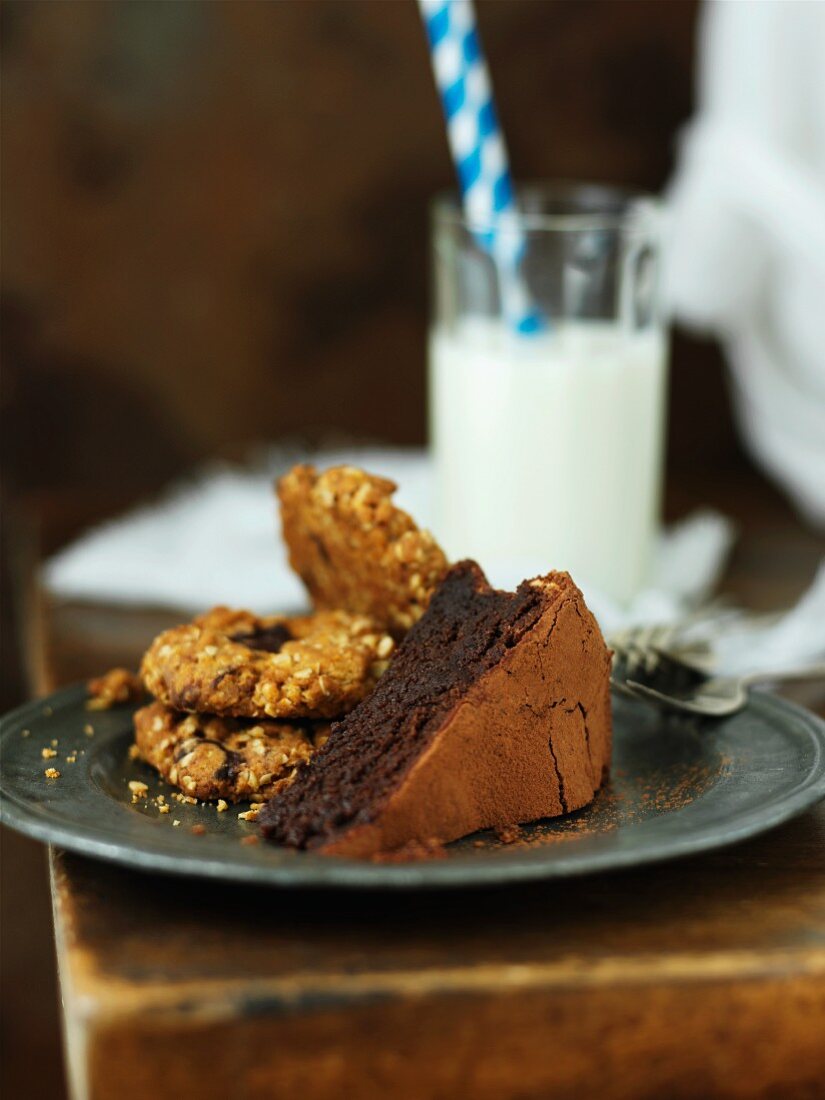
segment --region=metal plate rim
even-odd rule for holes
[[[30,805],[10,791],[0,767],[0,822],[31,838],[140,871],[205,878],[282,888],[359,889],[459,889],[558,879],[644,866],[724,847],[765,832],[793,818],[825,798],[825,722],[801,706],[770,694],[754,694],[749,705],[783,719],[793,718],[804,728],[815,751],[814,762],[798,786],[774,805],[744,812],[734,825],[689,834],[681,840],[667,837],[658,845],[592,854],[571,862],[544,859],[542,850],[500,856],[497,862],[428,861],[406,864],[376,864],[302,854],[292,863],[267,865],[162,851],[154,844],[136,849],[133,842],[102,838],[92,825],[51,823],[34,814]],[[20,707],[0,720],[0,752],[6,740],[48,709],[63,709],[85,699],[85,688],[77,685]]]

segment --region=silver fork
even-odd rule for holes
[[[714,675],[711,668],[711,646],[705,641],[679,641],[686,627],[711,619],[720,612],[714,605],[708,605],[677,624],[628,628],[611,637],[609,643],[615,652],[611,685],[621,694],[656,704],[664,708],[709,717],[724,717],[746,706],[749,687],[761,684],[825,678],[825,662],[798,669],[762,672],[736,677]]]
[[[651,659],[658,687],[627,676],[624,682],[625,693],[654,703],[666,709],[708,717],[721,718],[740,711],[747,704],[749,688],[761,684],[769,684],[793,681],[825,679],[825,663],[817,663],[803,668],[756,672],[741,676],[714,676],[667,653],[660,652]]]
[[[713,633],[712,627],[729,617],[731,612],[723,598],[719,597],[686,613],[676,623],[635,626],[627,628],[612,635],[608,643],[622,660],[640,660],[644,663],[655,664],[655,656],[650,654],[650,650],[662,650],[687,657],[703,666],[710,666],[711,656],[711,647],[706,638]],[[769,618],[764,615],[750,615],[751,622]],[[702,633],[697,634],[697,627],[703,628]]]
[[[697,714],[707,718],[723,718],[740,710],[748,703],[748,689],[759,684],[772,684],[798,680],[825,680],[825,663],[811,665],[803,669],[779,669],[772,672],[752,672],[744,676],[714,676],[703,673],[692,686],[673,692],[665,692],[637,680],[627,680],[626,685],[628,692],[672,711],[680,711],[687,714]]]
[[[632,677],[635,683],[638,677],[650,678],[656,674],[662,660],[662,653],[666,651],[699,663],[709,658],[710,648],[705,642],[698,642],[685,645],[676,645],[676,639],[682,628],[682,624],[678,626],[668,625],[641,626],[626,629],[611,636],[608,643],[613,651],[613,661],[611,684],[618,693],[635,698],[640,696],[627,683]]]

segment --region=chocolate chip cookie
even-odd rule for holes
[[[143,658],[141,673],[145,687],[156,698],[173,709],[192,713],[254,718],[334,718],[345,714],[370,692],[386,666],[395,646],[392,638],[367,617],[342,611],[327,611],[300,617],[257,617],[248,612],[218,607],[189,623],[164,632],[155,639]]]
[[[179,787],[186,795],[202,800],[223,799],[229,802],[269,799],[290,783],[297,765],[309,759],[328,737],[328,723],[247,720],[204,715],[187,715],[155,702],[135,712],[134,721],[136,754],[156,770],[171,784]]]

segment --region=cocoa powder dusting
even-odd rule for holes
[[[609,782],[598,794],[590,806],[569,815],[532,824],[525,827],[511,826],[500,827],[472,839],[464,848],[493,851],[505,845],[529,849],[573,841],[616,831],[619,827],[640,823],[648,818],[676,812],[688,806],[722,778],[732,765],[729,758],[720,755],[713,763],[700,763],[651,771],[644,776],[633,775],[622,769],[614,769]]]
[[[413,841],[397,849],[387,852],[379,852],[371,857],[372,862],[381,863],[405,863],[426,860],[446,859],[448,853],[443,844],[437,838],[429,838],[423,842]]]

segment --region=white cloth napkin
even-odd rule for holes
[[[721,338],[733,375],[736,414],[746,443],[756,459],[786,490],[810,521],[825,528],[825,234],[825,3],[787,3],[783,0],[743,3],[713,0],[705,5],[699,44],[698,111],[683,139],[678,167],[669,192],[666,292],[675,318]]]
[[[269,453],[254,470],[221,466],[207,467],[156,502],[92,530],[52,558],[44,569],[45,584],[56,596],[131,605],[148,604],[179,609],[183,618],[220,602],[262,613],[297,610],[307,603],[302,584],[289,568],[280,535],[272,480],[303,456],[280,448]],[[732,523],[715,512],[699,512],[661,534],[651,585],[627,608],[620,606],[577,577],[607,636],[632,624],[677,622],[712,594],[734,537]],[[805,601],[780,621],[757,627],[734,615],[714,622],[715,640],[729,636],[724,653],[727,667],[747,662],[748,654],[760,655],[770,668],[782,663],[779,650],[797,663],[825,655],[825,567]],[[355,463],[398,482],[397,502],[427,527],[431,513],[431,464],[424,451],[374,448],[322,453],[311,458],[319,464]],[[526,577],[545,573],[552,564],[542,560],[482,562],[492,583],[510,589]]]

